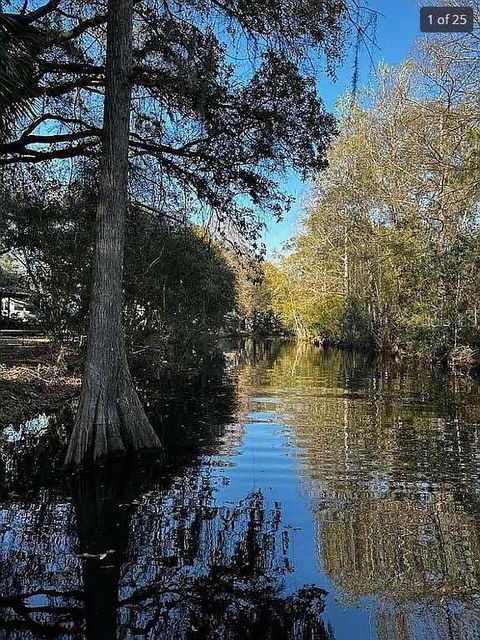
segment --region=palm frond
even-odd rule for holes
[[[5,138],[18,119],[25,116],[33,116],[35,112],[35,106],[34,89],[36,85],[35,59],[42,47],[43,39],[41,33],[29,24],[22,21],[21,16],[0,13],[0,137]]]

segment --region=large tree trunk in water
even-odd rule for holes
[[[105,100],[104,107],[103,140],[97,214],[97,229],[86,365],[82,386],[81,398],[65,461],[66,466],[77,466],[91,459],[96,460],[128,452],[160,448],[160,443],[147,418],[133,385],[126,357],[122,320],[122,292],[125,224],[127,201],[129,122],[131,99],[132,34],[133,0],[109,0],[108,11]]]

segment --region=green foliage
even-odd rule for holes
[[[21,277],[17,270],[14,262],[10,255],[5,255],[0,258],[0,291],[7,290],[16,289],[21,286]]]
[[[235,279],[218,246],[208,241],[199,230],[188,226],[173,226],[159,223],[138,214],[130,218],[126,251],[125,308],[125,320],[127,329],[144,333],[157,333],[175,340],[187,340],[196,335],[215,332],[221,327],[226,313],[235,307]]]
[[[475,165],[480,117],[478,105],[478,75],[472,80],[475,59],[466,55],[469,43],[453,41],[426,44],[416,57],[392,72],[383,68],[378,88],[365,95],[365,104],[343,109],[340,135],[329,151],[330,166],[318,180],[312,192],[301,232],[292,240],[292,252],[280,260],[270,279],[273,308],[291,328],[301,337],[318,337],[345,345],[419,354],[447,360],[449,352],[457,352],[462,345],[475,349],[480,345],[478,310],[480,271],[480,241],[478,169]],[[458,47],[465,53],[460,63]]]
[[[5,14],[0,12],[0,143],[3,137],[7,137],[14,123],[21,117],[34,117],[34,101],[29,98],[35,83],[35,67],[34,60],[42,48],[43,42],[42,34],[19,16]]]
[[[254,247],[264,227],[257,212],[279,216],[291,203],[283,188],[285,170],[292,169],[307,177],[325,166],[327,142],[336,129],[333,117],[326,112],[317,91],[313,60],[330,68],[342,55],[349,17],[347,3],[339,0],[285,2],[266,0],[258,3],[234,2],[141,0],[133,3],[134,17],[130,152],[131,196],[142,202],[176,215],[190,202],[190,211],[214,217],[223,232]],[[67,174],[77,176],[85,158],[98,158],[101,149],[102,97],[105,87],[106,3],[65,0],[40,4],[10,0],[7,13],[0,11],[0,123],[8,117],[5,139],[0,139],[0,167],[51,161],[50,166],[66,185],[64,160],[72,161]]]
[[[125,324],[129,333],[161,333],[164,339],[187,340],[196,335],[216,332],[222,324],[225,313],[235,307],[235,277],[218,247],[194,227],[163,222],[132,207],[128,218],[125,264],[124,302]],[[38,290],[43,320],[58,336],[83,334],[86,330],[93,249],[93,224],[95,209],[92,185],[73,185],[64,194],[60,188],[55,198],[41,189],[9,197],[4,194],[0,204],[1,233],[3,244],[11,247],[27,267],[30,283]]]

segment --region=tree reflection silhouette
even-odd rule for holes
[[[0,598],[3,619],[0,626],[10,638],[37,638],[39,634],[62,637],[84,635],[89,638],[105,640],[136,637],[167,638],[231,638],[300,639],[333,637],[325,630],[321,617],[325,592],[317,587],[306,587],[293,594],[284,594],[281,577],[289,568],[287,529],[283,526],[280,505],[269,511],[260,490],[251,494],[230,510],[212,505],[212,493],[205,480],[193,472],[183,478],[177,476],[152,484],[152,469],[145,473],[139,490],[139,471],[127,464],[113,469],[103,469],[92,476],[77,476],[72,481],[78,538],[75,545],[81,564],[81,580],[75,581],[67,569],[73,556],[54,557],[58,539],[47,535],[56,509],[47,510],[23,532],[21,551],[26,557],[22,577],[2,574],[2,594],[7,587],[10,594]],[[55,562],[55,576],[48,572],[47,563]],[[34,546],[37,535],[42,539],[41,546]],[[131,536],[140,530],[145,535]]]
[[[35,446],[28,440],[28,452],[22,451],[22,439],[5,447],[7,501],[0,507],[0,636],[15,640],[31,640],[42,637],[99,639],[160,638],[180,640],[198,638],[296,640],[332,638],[332,632],[322,623],[325,591],[310,585],[292,593],[285,588],[284,576],[293,570],[289,540],[290,530],[283,520],[281,504],[270,504],[259,489],[233,505],[216,505],[216,484],[206,460],[198,459],[201,452],[215,453],[220,445],[228,448],[228,440],[218,441],[226,426],[243,411],[243,396],[236,385],[248,386],[248,376],[240,380],[219,373],[215,376],[192,376],[183,389],[175,379],[161,389],[168,401],[155,406],[154,394],[149,408],[163,430],[173,430],[168,458],[141,465],[127,461],[99,468],[94,473],[72,476],[68,489],[51,460],[60,459],[66,429],[61,419],[48,422],[35,434]],[[185,441],[186,425],[191,438]]]
[[[305,493],[316,523],[319,561],[345,602],[362,607],[367,598],[375,610],[376,637],[382,640],[445,640],[480,637],[480,472],[478,451],[480,415],[478,400],[478,384],[471,380],[435,375],[427,370],[399,367],[389,360],[367,363],[361,355],[336,352],[326,353],[299,345],[283,351],[274,368],[269,382],[272,388],[283,390],[282,407],[289,418],[303,468]]]

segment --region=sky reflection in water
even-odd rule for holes
[[[58,469],[72,416],[68,408],[47,420],[42,417],[19,430],[7,428],[2,441],[0,528],[0,638],[39,638],[46,632],[57,638],[307,638],[423,640],[472,639],[480,636],[479,583],[480,578],[479,413],[477,386],[468,380],[436,377],[427,371],[388,363],[372,363],[357,355],[321,352],[302,345],[248,345],[228,352],[226,367],[218,357],[194,375],[179,375],[148,396],[152,420],[169,445],[169,459],[134,468],[129,464],[101,470],[94,477],[65,478]]]

